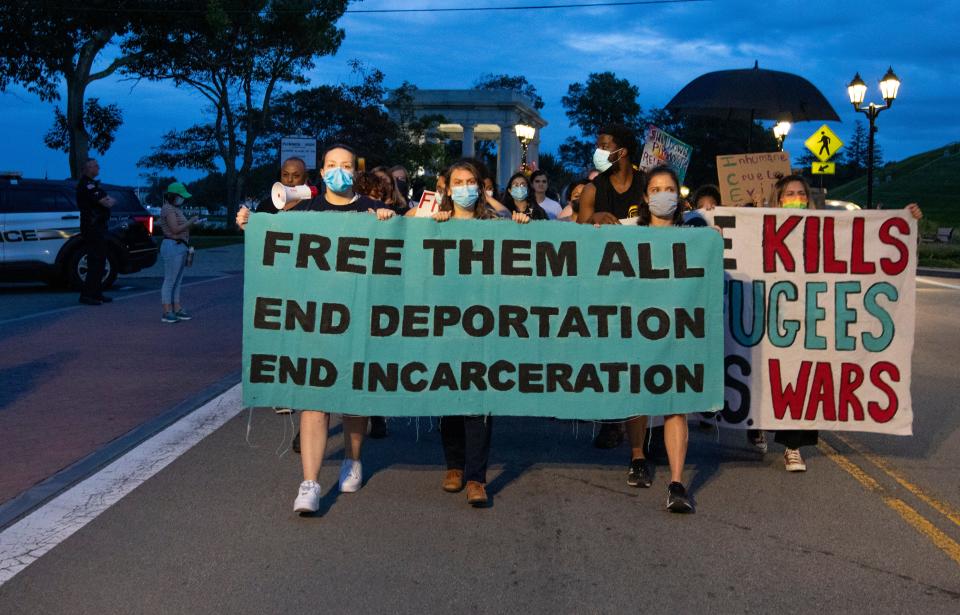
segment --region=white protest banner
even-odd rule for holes
[[[722,426],[771,430],[814,429],[908,435],[912,433],[911,364],[914,336],[917,223],[907,212],[877,211],[835,212],[801,210],[720,208],[703,213],[710,223],[721,228],[724,239],[725,299],[725,409],[717,416]]]
[[[430,217],[438,211],[439,203],[438,195],[435,191],[424,190],[416,208],[416,217]]]
[[[303,159],[308,170],[313,170],[317,168],[317,153],[316,149],[317,141],[313,137],[291,136],[281,138],[281,151],[280,156],[281,162],[291,157],[297,157]]]
[[[771,152],[717,156],[718,183],[721,193],[722,204],[726,206],[741,206],[749,203],[759,207],[769,206],[772,201],[774,185],[779,178],[791,174],[790,155],[786,152]]]
[[[648,170],[657,166],[666,165],[675,171],[681,184],[683,183],[692,153],[692,147],[670,135],[652,124],[647,126],[645,133],[645,144],[638,167],[642,170]]]

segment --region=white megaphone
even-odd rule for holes
[[[317,196],[318,190],[315,186],[301,185],[293,187],[286,186],[279,182],[275,182],[271,189],[271,195],[274,206],[279,209],[284,209],[289,206],[292,206],[302,200],[313,198]]]

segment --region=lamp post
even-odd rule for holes
[[[879,105],[871,102],[866,107],[862,106],[868,87],[857,72],[855,76],[847,87],[850,100],[856,111],[863,113],[867,116],[869,121],[868,142],[867,181],[867,209],[872,208],[873,200],[874,135],[877,130],[875,121],[880,112],[891,107],[897,95],[901,82],[890,67],[880,82],[880,88],[885,104]]]
[[[789,133],[792,126],[790,122],[781,119],[773,128],[774,135],[777,140],[779,150],[783,152],[783,142]]]
[[[515,131],[522,147],[522,153],[521,168],[526,170],[528,145],[533,140],[535,133],[535,127],[524,124],[517,124],[515,127]]]

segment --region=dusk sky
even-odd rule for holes
[[[846,141],[857,117],[847,99],[846,85],[857,71],[870,86],[866,101],[882,102],[877,82],[891,64],[903,83],[894,107],[879,116],[877,136],[887,160],[897,160],[960,139],[960,116],[955,107],[960,95],[960,48],[955,39],[960,19],[960,3],[932,1],[853,3],[820,0],[751,2],[740,0],[718,0],[679,4],[456,13],[346,14],[338,24],[347,31],[345,41],[335,56],[321,58],[309,76],[312,86],[352,79],[347,61],[357,59],[384,72],[389,87],[407,80],[422,88],[467,88],[483,73],[522,74],[537,87],[547,106],[541,112],[549,124],[543,131],[541,151],[552,152],[573,130],[560,103],[570,83],[584,81],[591,72],[612,71],[638,86],[643,110],[665,105],[685,84],[705,72],[754,66],[796,73],[816,84],[844,120],[830,125]],[[112,80],[94,82],[86,95],[121,105],[125,120],[111,149],[101,158],[102,180],[135,185],[143,172],[135,164],[170,129],[185,128],[202,119],[204,106],[198,94],[166,84]],[[15,87],[0,95],[0,131],[5,136],[0,151],[0,170],[22,170],[26,176],[60,178],[68,176],[67,155],[46,148],[42,139],[53,120],[52,106]],[[450,7],[467,6],[453,0],[368,0],[350,4],[353,9]],[[784,146],[795,158],[818,123],[796,124]],[[469,6],[511,6],[537,4],[569,4],[573,0],[479,0]],[[199,176],[192,170],[174,173],[186,181]]]

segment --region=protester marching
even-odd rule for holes
[[[299,159],[287,159],[271,200],[257,212],[352,212],[361,217],[287,216],[261,218],[242,208],[235,222],[247,230],[248,258],[244,362],[245,401],[252,406],[280,405],[300,411],[298,443],[304,474],[293,509],[304,514],[316,511],[321,492],[318,479],[326,448],[330,412],[343,412],[345,451],[338,489],[349,494],[364,485],[360,452],[371,413],[371,434],[386,435],[385,417],[438,415],[447,470],[440,487],[449,493],[466,489],[470,506],[487,506],[486,476],[496,415],[544,416],[596,420],[595,447],[616,448],[627,435],[631,451],[625,479],[629,487],[650,488],[653,482],[647,443],[651,419],[661,427],[669,469],[666,510],[694,513],[694,500],[683,482],[689,419],[744,429],[751,447],[766,453],[768,429],[783,446],[786,471],[806,470],[799,448],[817,443],[817,428],[910,433],[909,367],[894,364],[913,345],[909,290],[901,276],[913,264],[902,248],[915,231],[920,209],[911,203],[904,215],[865,213],[844,216],[811,209],[803,220],[782,216],[811,207],[811,189],[799,175],[776,176],[765,189],[777,214],[729,206],[716,185],[702,185],[688,202],[681,197],[681,176],[690,156],[690,147],[651,127],[641,160],[637,135],[627,126],[609,125],[597,134],[593,178],[574,181],[562,191],[563,205],[547,196],[548,175],[523,169],[510,177],[501,196],[482,162],[464,158],[436,177],[435,205],[426,215],[410,197],[406,168],[383,166],[362,173],[349,146],[335,145],[322,154],[321,184],[310,186]],[[853,351],[848,339],[861,336],[860,352],[877,352],[884,360],[866,373],[830,356],[816,323],[831,318],[837,322],[835,347]],[[744,277],[736,269],[753,262],[787,264],[798,280],[766,286],[760,273]],[[811,231],[836,232],[840,225],[853,225],[849,268],[840,265],[838,239]],[[470,221],[505,217],[530,227],[522,233],[494,224],[478,235]],[[755,351],[759,330],[766,327],[773,357],[768,366]],[[824,274],[865,274],[866,293],[859,283],[820,281]],[[879,335],[853,314],[861,309],[885,327]],[[787,258],[796,241],[820,252]],[[802,365],[796,377],[776,373],[777,365]],[[795,314],[780,301],[804,303],[806,316]],[[797,323],[804,323],[806,345],[795,346]],[[416,217],[456,223],[430,229]],[[762,224],[745,239],[740,231],[759,217]],[[318,285],[327,289],[321,300],[307,290]],[[574,219],[581,225],[539,224]]]

